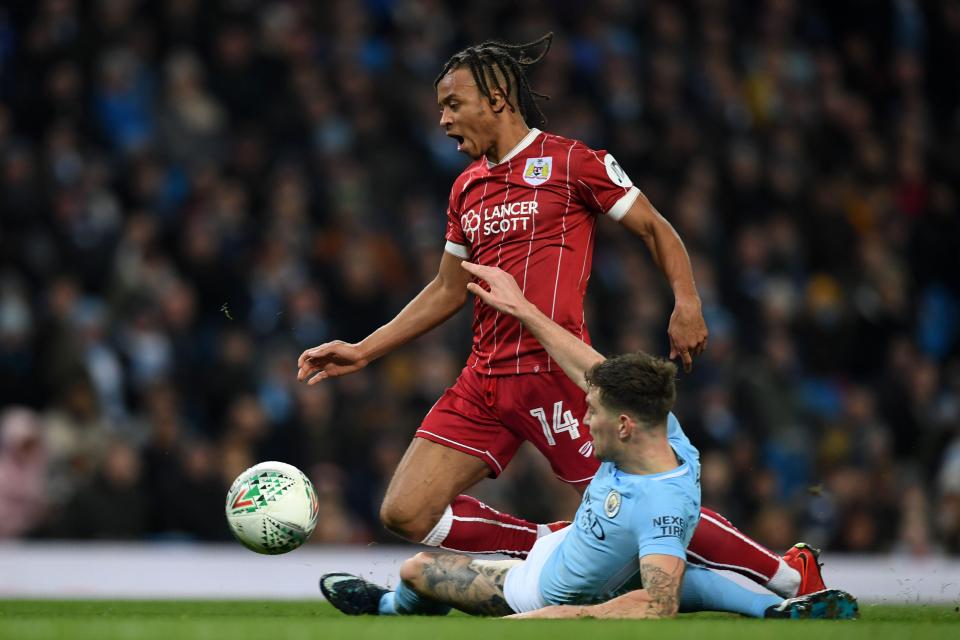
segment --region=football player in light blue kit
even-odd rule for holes
[[[673,454],[665,450],[666,464],[674,467],[657,473],[628,473],[626,464],[609,461],[607,444],[594,442],[596,454],[604,461],[587,490],[571,527],[558,531],[532,551],[526,562],[512,569],[506,578],[505,585],[508,601],[517,610],[539,609],[551,604],[571,602],[604,603],[626,592],[641,589],[640,570],[669,574],[678,570],[685,560],[685,550],[696,526],[700,514],[699,455],[682,431],[672,412],[667,418],[666,441]],[[655,385],[672,387],[675,370],[670,364],[642,354],[630,354],[606,361],[605,369],[595,368],[588,373],[588,422],[593,430],[610,398],[602,396],[611,383],[590,378],[610,377],[618,369],[628,374],[652,368],[663,376]],[[655,389],[655,398],[666,405],[662,389]],[[536,580],[539,589],[530,589],[527,583]],[[531,599],[521,599],[517,594],[530,594]],[[638,385],[630,385],[636,398]]]
[[[582,421],[591,428],[595,455],[604,462],[587,489],[571,526],[539,539],[525,560],[481,560],[453,553],[421,553],[402,564],[398,589],[391,592],[356,576],[334,572],[321,577],[321,591],[334,606],[348,614],[441,615],[453,607],[472,614],[535,618],[668,618],[680,611],[726,611],[756,617],[856,618],[857,600],[841,590],[826,590],[791,599],[749,591],[710,569],[685,564],[686,552],[700,513],[699,455],[670,411],[675,399],[675,365],[642,353],[618,356],[608,360],[548,318],[526,300],[512,276],[496,268],[463,263],[465,269],[488,284],[489,290],[473,282],[467,287],[492,307],[518,318],[563,370],[587,392],[587,413]]]

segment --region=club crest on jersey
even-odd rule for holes
[[[536,158],[531,158],[527,159],[523,174],[524,181],[533,186],[541,185],[549,179],[552,173],[552,157],[540,157]]]
[[[622,500],[620,494],[615,490],[611,490],[606,497],[604,503],[604,508],[606,515],[610,518],[616,517],[620,509]]]

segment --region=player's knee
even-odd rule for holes
[[[434,555],[426,552],[421,552],[404,561],[400,569],[400,578],[411,585],[416,586],[420,581],[426,570],[434,560]]]
[[[381,506],[380,513],[381,522],[390,531],[412,542],[421,542],[428,535],[439,520],[441,513],[436,515],[420,506],[414,506],[386,498]]]

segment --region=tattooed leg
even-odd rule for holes
[[[515,560],[492,561],[475,559],[460,554],[423,552],[404,562],[401,568],[401,578],[420,594],[428,598],[446,603],[460,610],[474,615],[501,616],[513,613],[504,596],[504,580],[509,569],[520,562]]]

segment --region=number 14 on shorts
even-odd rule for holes
[[[530,410],[530,414],[539,420],[548,444],[552,446],[556,445],[554,434],[558,435],[568,431],[572,440],[577,440],[580,436],[579,428],[580,422],[575,418],[570,410],[563,410],[563,401],[556,401],[553,406],[553,415],[552,426],[548,423],[545,408],[541,407]]]

